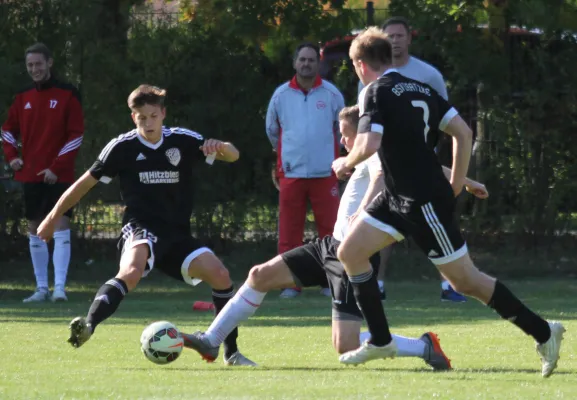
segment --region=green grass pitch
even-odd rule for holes
[[[158,320],[169,320],[185,331],[205,329],[212,319],[211,313],[191,311],[194,300],[210,301],[210,292],[204,284],[192,289],[154,274],[125,299],[115,316],[98,327],[94,337],[81,349],[73,349],[66,343],[68,322],[75,316],[86,313],[98,284],[74,284],[70,287],[68,303],[23,305],[21,301],[33,287],[15,283],[0,283],[0,399],[342,399],[573,399],[577,397],[577,321],[577,281],[543,281],[505,282],[532,308],[550,319],[561,319],[567,328],[558,369],[550,379],[542,379],[539,372],[540,364],[531,339],[472,299],[464,304],[448,304],[439,302],[439,285],[435,282],[415,283],[391,282],[388,287],[389,300],[384,304],[394,333],[417,337],[429,330],[439,333],[444,349],[454,364],[454,371],[434,374],[420,359],[401,358],[373,362],[359,367],[341,366],[331,345],[330,326],[330,301],[311,288],[296,300],[278,300],[278,293],[270,293],[254,318],[241,327],[239,343],[242,352],[261,365],[257,369],[224,367],[221,359],[211,365],[203,362],[197,354],[187,350],[172,364],[161,367],[148,361],[139,350],[139,336],[148,323]]]

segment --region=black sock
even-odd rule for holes
[[[371,336],[370,343],[376,346],[384,346],[388,344],[392,341],[392,337],[389,328],[380,297],[380,293],[377,282],[376,277],[371,269],[369,272],[353,276],[349,276],[349,280],[353,287],[354,294],[357,304],[365,319]]]
[[[495,285],[495,289],[490,301],[487,305],[494,310],[504,319],[506,319],[514,324],[527,334],[532,336],[539,344],[545,343],[550,337],[551,333],[549,325],[546,321],[534,313],[523,304],[507,287],[497,280]]]
[[[234,293],[233,285],[229,288],[224,290],[218,290],[212,289],[212,295],[213,303],[215,307],[215,315],[219,314],[229,300],[233,297]],[[235,328],[225,339],[223,344],[225,357],[228,358],[238,351],[237,342],[238,332],[238,328]]]
[[[86,319],[88,324],[90,324],[94,333],[96,326],[109,317],[116,311],[120,303],[128,292],[125,282],[118,278],[114,278],[107,281],[98,291],[90,308]]]

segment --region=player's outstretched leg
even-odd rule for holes
[[[102,322],[113,315],[129,290],[134,289],[139,281],[145,268],[149,252],[148,244],[140,244],[124,251],[120,263],[120,270],[116,277],[105,282],[98,291],[88,312],[86,318],[80,317],[73,319],[70,325],[70,337],[67,341],[77,348],[83,345],[92,335],[96,327]]]
[[[214,361],[218,355],[218,348],[228,335],[235,330],[240,323],[250,318],[259,307],[268,291],[292,286],[296,284],[288,267],[280,255],[268,262],[254,267],[250,270],[248,278],[231,300],[227,302],[205,333],[199,331],[192,334],[183,334],[186,347],[196,350],[205,360]],[[239,365],[234,363],[228,365]],[[237,360],[229,360],[233,362]]]
[[[537,352],[540,356],[542,364],[542,377],[549,377],[556,367],[559,357],[561,343],[565,329],[560,322],[545,320],[533,312],[526,306],[500,281],[481,272],[474,265],[468,254],[468,253],[454,261],[437,266],[440,271],[451,283],[456,290],[468,296],[474,297],[496,311],[502,318],[507,320],[535,339]]]
[[[195,251],[195,256],[190,262],[188,268],[188,276],[200,279],[204,281],[212,287],[212,296],[215,309],[215,318],[213,325],[217,321],[222,319],[222,313],[231,302],[233,298],[234,290],[229,275],[228,271],[219,259],[207,248],[203,248],[203,252]],[[206,335],[199,331],[192,334],[182,334],[185,346],[195,350],[201,355],[203,359],[209,362],[215,361],[218,356],[219,345],[224,342],[224,364],[230,366],[256,366],[256,364],[239,352],[237,343],[238,333],[238,329],[235,325],[225,330],[219,330],[219,343],[207,339]]]

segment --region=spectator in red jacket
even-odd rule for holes
[[[66,301],[65,285],[70,258],[70,212],[59,220],[54,236],[55,244],[52,258],[55,270],[55,280],[54,291],[50,297],[48,287],[48,265],[50,256],[47,245],[35,234],[39,224],[74,180],[74,165],[76,156],[82,141],[84,128],[83,117],[79,94],[75,87],[55,79],[51,72],[53,60],[50,50],[44,44],[36,43],[25,51],[26,68],[33,82],[16,94],[1,132],[5,157],[10,166],[15,172],[15,180],[23,184],[24,194],[25,216],[28,222],[30,252],[37,285],[36,292],[23,302]]]

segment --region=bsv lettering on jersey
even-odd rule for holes
[[[146,184],[171,184],[179,182],[179,171],[147,171],[139,173],[140,182]]]
[[[392,91],[395,95],[400,96],[405,92],[417,92],[422,93],[428,96],[431,96],[431,92],[430,89],[415,83],[400,82],[395,85],[392,89]]]

